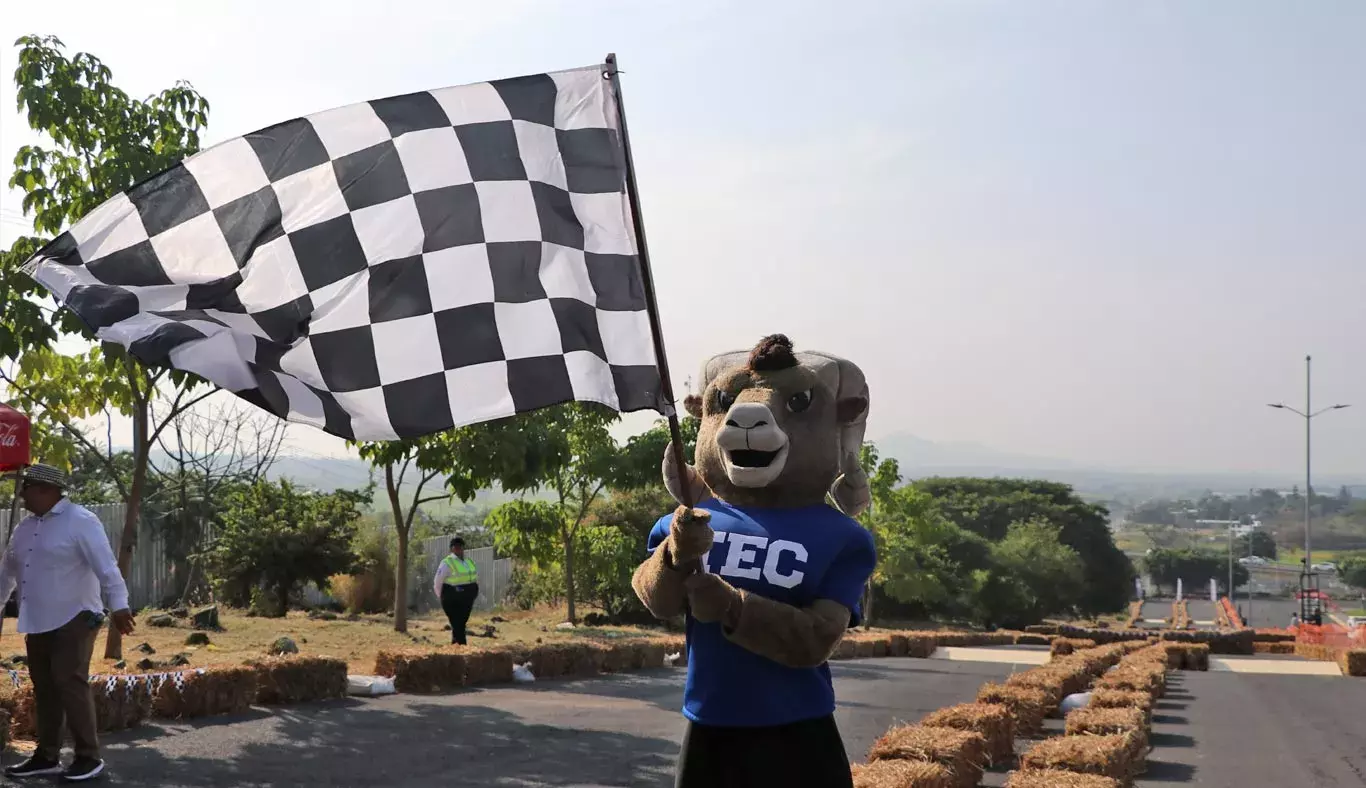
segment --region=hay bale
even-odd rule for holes
[[[649,640],[633,643],[631,669],[636,670],[663,668],[666,651],[663,645]]]
[[[257,697],[257,671],[250,666],[235,667],[207,668],[204,672],[190,671],[183,673],[180,684],[171,678],[164,679],[153,701],[153,716],[181,719],[247,712]]]
[[[1273,654],[1279,654],[1286,655],[1295,653],[1295,646],[1294,642],[1288,641],[1258,641],[1254,643],[1254,653]]]
[[[257,671],[257,686],[256,703],[264,705],[301,703],[325,699],[346,697],[348,687],[348,663],[344,660],[330,657],[312,656],[287,656],[252,660],[246,663]]]
[[[1145,725],[1151,725],[1151,717],[1154,700],[1148,693],[1115,689],[1098,688],[1091,691],[1090,702],[1086,708],[1096,709],[1127,708],[1139,709],[1143,714],[1145,719]]]
[[[909,656],[910,650],[910,645],[908,636],[900,633],[895,633],[888,636],[888,656],[895,657],[904,657]]]
[[[1051,646],[1053,638],[1045,635],[1026,632],[1017,635],[1015,639],[1015,644],[1022,645]]]
[[[1166,659],[1164,650],[1152,656],[1144,652],[1137,652],[1125,658],[1121,664],[1095,681],[1096,688],[1119,689],[1144,692],[1155,698],[1160,698],[1165,690]]]
[[[1134,761],[1139,761],[1146,753],[1148,741],[1148,718],[1140,708],[1080,708],[1066,715],[1065,734],[1069,736],[1094,735],[1132,734],[1131,739]]]
[[[1009,685],[1032,687],[1043,690],[1049,695],[1049,706],[1055,706],[1067,695],[1084,691],[1091,683],[1092,675],[1083,664],[1054,664],[1050,664],[1029,669],[1008,677],[1005,683]]]
[[[955,788],[956,784],[952,775],[943,766],[930,762],[907,760],[886,760],[863,764],[853,764],[851,768],[854,788]]]
[[[1134,749],[1130,734],[1104,735],[1067,736],[1046,739],[1036,744],[1022,755],[1020,765],[1022,771],[1039,770],[1060,770],[1108,777],[1127,785],[1134,770]]]
[[[938,646],[936,639],[931,636],[923,635],[907,635],[907,657],[926,659],[932,656],[936,650]]]
[[[969,703],[942,708],[925,716],[919,724],[926,727],[940,727],[979,733],[985,739],[987,763],[998,765],[1009,763],[1014,755],[1014,744],[1015,722],[1009,708],[1002,704]]]
[[[856,642],[846,634],[839,642],[829,659],[841,660],[856,658]]]
[[[393,677],[396,691],[403,693],[432,693],[455,690],[466,686],[466,660],[464,654],[447,648],[439,651],[411,649],[407,650],[381,650],[376,657],[375,675]]]
[[[1057,770],[1033,770],[1029,771],[1011,771],[1008,776],[1003,788],[1121,788],[1122,783],[1114,778]]]
[[[96,713],[97,730],[101,732],[117,731],[137,727],[152,715],[153,700],[151,687],[145,677],[134,675],[118,675],[114,676],[97,676],[90,679],[90,686]]]
[[[9,721],[7,731],[9,739],[33,739],[36,734],[36,708],[32,690],[32,685],[26,682],[19,687],[13,687],[11,682],[6,681],[0,688],[0,709],[6,713]]]
[[[1042,731],[1044,718],[1050,707],[1048,694],[1036,688],[988,683],[980,688],[976,698],[977,703],[1004,705],[1009,711],[1014,722],[1016,735],[1024,737],[1036,735]]]
[[[634,651],[628,643],[613,643],[602,647],[602,662],[599,669],[603,672],[612,673],[624,672],[631,669],[631,665],[634,657]]]
[[[1344,675],[1356,677],[1366,676],[1366,649],[1348,649],[1342,651],[1339,658],[1340,667]]]
[[[897,759],[934,762],[942,766],[951,774],[955,788],[974,788],[981,780],[986,759],[986,741],[981,734],[969,731],[913,725],[905,725],[890,728],[870,748],[868,756],[869,761]]]
[[[1091,639],[1060,637],[1053,640],[1050,647],[1050,657],[1066,656],[1076,651],[1095,647],[1097,643]]]
[[[511,682],[513,678],[513,660],[511,652],[498,648],[463,648],[466,672],[465,686],[473,686]]]

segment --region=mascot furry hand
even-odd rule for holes
[[[667,450],[662,472],[673,497],[697,502],[660,519],[649,536],[650,556],[632,576],[635,592],[655,617],[668,618],[687,612],[688,672],[683,711],[689,722],[676,775],[678,786],[851,785],[849,762],[833,718],[834,694],[827,660],[847,628],[858,621],[860,596],[876,564],[872,536],[852,518],[868,506],[868,487],[858,461],[868,409],[868,390],[861,371],[848,361],[820,353],[796,353],[784,335],[766,337],[751,351],[716,356],[703,367],[701,395],[687,397],[687,412],[701,420],[694,467],[677,468]]]

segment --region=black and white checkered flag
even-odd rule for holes
[[[615,93],[602,65],[578,69],[415,93],[346,106],[289,121],[215,145],[100,205],[35,255],[25,269],[106,341],[118,343],[143,362],[192,372],[290,421],[314,425],[334,435],[366,441],[414,437],[575,400],[598,402],[623,412],[650,408],[666,414],[626,181],[625,151]]]

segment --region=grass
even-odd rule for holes
[[[338,657],[347,660],[351,674],[372,674],[377,650],[384,648],[407,648],[448,644],[451,638],[441,613],[410,617],[406,634],[393,631],[393,618],[383,615],[365,615],[354,621],[341,617],[334,621],[312,620],[303,612],[293,611],[285,618],[248,617],[241,611],[220,608],[220,621],[226,631],[209,633],[210,646],[185,646],[186,637],[194,630],[180,620],[174,628],[149,627],[150,610],[139,615],[136,634],[124,640],[124,655],[129,666],[122,671],[113,668],[114,661],[102,659],[104,631],[100,636],[91,666],[91,673],[137,672],[136,663],[147,656],[134,648],[145,642],[155,649],[152,660],[166,660],[179,653],[187,653],[191,667],[240,665],[244,660],[265,655],[270,645],[280,636],[292,637],[303,655]],[[469,645],[491,645],[516,642],[535,643],[590,639],[600,641],[662,633],[660,629],[625,627],[580,627],[570,630],[555,628],[565,617],[563,611],[537,610],[477,614],[471,618],[468,629],[480,633],[486,624],[494,625],[496,638],[468,637]],[[22,637],[14,631],[12,618],[0,638],[0,657],[25,653]],[[490,621],[496,616],[505,620],[497,622]]]

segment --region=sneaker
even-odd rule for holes
[[[86,757],[77,757],[63,773],[63,781],[70,782],[76,782],[88,780],[96,777],[102,773],[105,765],[103,760]]]
[[[27,777],[59,774],[63,772],[60,763],[35,754],[20,764],[4,768],[5,776],[16,777]]]

